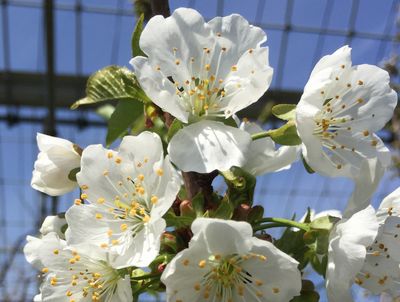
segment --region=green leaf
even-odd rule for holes
[[[125,133],[130,126],[135,122],[137,118],[141,117],[143,114],[143,104],[138,102],[126,100],[124,101],[120,101],[116,107],[116,108],[108,122],[108,128],[106,140],[106,145],[108,146]]]
[[[277,143],[283,145],[297,145],[301,144],[301,139],[299,138],[295,124],[291,121],[290,121],[278,129],[270,130],[268,132],[270,137]]]
[[[113,105],[108,104],[98,107],[95,112],[105,120],[108,121],[111,117],[112,113],[115,111],[115,107]]]
[[[171,125],[168,131],[167,138],[168,143],[172,138],[179,130],[183,128],[183,126],[182,122],[175,118]]]
[[[144,103],[152,101],[147,96],[139,85],[133,72],[124,67],[112,65],[104,68],[91,75],[88,80],[86,86],[86,97],[72,104],[71,109],[75,109],[82,105],[93,104],[100,102],[114,100],[133,100],[140,101]]]
[[[309,174],[312,174],[316,172],[309,166],[304,157],[302,153],[301,156],[302,162],[306,170]]]
[[[73,169],[69,172],[68,177],[68,179],[75,182],[77,181],[76,174],[80,171],[80,167],[78,167]]]
[[[272,107],[272,113],[278,118],[284,120],[293,120],[295,117],[295,113],[296,105],[292,104],[279,104]]]
[[[143,30],[144,14],[142,13],[138,19],[134,30],[132,34],[131,43],[131,47],[132,57],[141,56],[146,56],[140,48],[139,44],[140,36]]]

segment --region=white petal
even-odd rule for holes
[[[39,150],[43,152],[47,152],[50,149],[56,146],[59,147],[63,148],[67,150],[73,149],[73,143],[65,139],[60,138],[47,135],[41,133],[37,133],[37,137],[36,137]]]
[[[180,99],[176,94],[176,86],[170,81],[159,71],[155,67],[150,65],[148,58],[137,56],[130,61],[130,63],[133,67],[138,80],[139,80],[140,84],[143,89],[153,102],[167,112],[168,112],[183,122],[187,122],[189,114],[187,110]]]
[[[262,255],[266,257],[266,261],[261,261],[256,258],[251,258],[248,260],[243,262],[242,268],[251,274],[254,279],[260,280],[264,283],[257,288],[268,301],[275,302],[284,302],[289,301],[295,296],[300,295],[301,285],[301,275],[298,269],[298,262],[288,255],[276,248],[272,243],[255,238],[252,238],[253,246],[250,252],[258,255]],[[252,296],[247,291],[247,296],[251,299],[246,299],[246,301],[251,301]]]
[[[26,259],[32,266],[38,270],[41,270],[44,266],[41,259],[39,252],[42,244],[42,240],[38,238],[31,236],[27,236],[26,241],[28,242],[27,243],[24,247],[23,251]]]
[[[209,27],[205,22],[202,16],[196,10],[185,8],[179,8],[173,12],[171,16],[167,18],[160,16],[156,16],[150,19],[143,31],[140,38],[140,48],[149,56],[149,62],[152,67],[160,66],[163,73],[166,77],[171,76],[177,82],[182,83],[186,80],[191,78],[192,74],[189,71],[191,57],[196,58],[196,65],[200,65],[200,60],[204,52],[203,47],[213,48],[215,39]],[[180,64],[176,64],[176,60],[180,60]],[[194,74],[199,74],[195,68]],[[155,51],[155,44],[157,46]]]
[[[331,55],[327,55],[320,59],[318,63],[315,66],[312,72],[310,77],[314,76],[321,71],[323,71],[327,69],[334,69],[344,64],[350,67],[352,63],[351,60],[351,48],[346,45],[337,50],[332,54]]]
[[[365,160],[358,175],[355,175],[355,186],[352,195],[349,200],[346,208],[343,215],[345,217],[349,217],[355,213],[366,207],[370,204],[370,200],[378,185],[385,172],[385,169],[377,158],[373,159]]]
[[[378,224],[373,207],[370,206],[365,209],[356,213],[349,219],[345,219],[337,224],[331,234],[328,252],[328,263],[326,275],[326,282],[328,297],[330,302],[349,302],[353,301],[350,292],[350,288],[356,275],[361,271],[366,255],[366,247],[372,244],[377,234],[378,228]]]
[[[133,301],[132,290],[130,282],[130,277],[131,276],[127,275],[125,277],[120,279],[117,283],[117,285],[114,296],[113,297],[113,302],[129,302]]]
[[[400,215],[400,187],[399,187],[383,199],[377,211],[377,214],[379,222],[382,223],[389,216],[388,212],[394,212],[398,215]]]
[[[250,223],[227,220],[204,218],[197,218],[192,224],[191,228],[194,236],[190,244],[199,244],[206,247],[209,254],[229,255],[233,253],[242,254],[248,253],[251,246],[252,230]],[[220,239],[224,237],[224,241]]]
[[[224,171],[233,166],[241,166],[245,163],[249,146],[251,142],[251,136],[247,133],[239,129],[224,125],[223,123],[211,121],[201,121],[184,128],[179,131],[171,140],[168,147],[168,152],[172,162],[178,166],[183,171],[193,171],[201,173],[209,173],[214,170],[219,170]]]
[[[268,48],[260,48],[244,53],[237,62],[237,71],[231,71],[226,77],[223,85],[226,92],[226,95],[222,99],[220,107],[225,113],[225,117],[229,117],[233,114],[245,108],[259,99],[265,92],[268,89],[272,79],[273,69],[269,66],[268,59]]]

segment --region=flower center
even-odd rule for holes
[[[222,302],[232,302],[235,295],[238,295],[244,297],[246,291],[252,296],[258,299],[264,295],[260,288],[264,283],[260,280],[255,278],[250,272],[243,268],[243,262],[250,260],[267,261],[266,256],[249,253],[245,255],[231,255],[223,257],[220,255],[212,255],[206,260],[202,260],[197,264],[200,269],[209,268],[208,272],[204,274],[202,280],[194,285],[194,289],[202,294],[205,299],[209,299],[210,295],[214,295]],[[274,288],[272,292],[278,293],[280,289]]]

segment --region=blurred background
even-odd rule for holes
[[[37,274],[25,261],[22,251],[27,234],[35,234],[46,215],[64,211],[72,204],[77,192],[56,199],[47,197],[31,189],[30,180],[34,162],[37,156],[36,133],[41,132],[66,138],[82,146],[95,143],[104,143],[107,123],[91,109],[68,110],[69,106],[77,99],[83,97],[86,78],[96,70],[111,64],[128,65],[130,57],[130,37],[136,21],[136,10],[145,11],[147,16],[151,16],[163,2],[159,0],[2,0],[0,4],[0,265],[0,301],[31,301],[38,289]],[[170,9],[189,6],[200,11],[206,19],[237,12],[267,32],[270,51],[270,63],[274,69],[273,85],[261,100],[242,114],[271,128],[277,122],[270,117],[270,108],[277,103],[296,103],[300,98],[302,90],[315,63],[323,56],[346,44],[353,46],[353,64],[376,64],[388,70],[392,77],[394,89],[398,89],[399,19],[399,0],[225,0],[169,0]],[[260,177],[257,186],[257,203],[264,205],[269,216],[291,217],[295,212],[300,218],[308,206],[318,211],[332,208],[342,210],[352,190],[351,182],[344,179],[330,179],[314,174],[307,174],[300,162],[289,170]],[[398,111],[389,125],[380,133],[394,154],[393,167],[385,176],[373,198],[374,205],[378,205],[381,199],[400,185],[398,174],[400,125]],[[363,291],[355,290],[356,301],[378,300]],[[322,293],[322,280],[312,276]],[[320,301],[326,301],[323,294]],[[145,297],[142,301],[151,301]]]

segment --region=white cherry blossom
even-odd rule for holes
[[[52,216],[47,216],[43,222],[41,227],[39,231],[43,235],[45,235],[49,233],[55,232],[60,238],[65,239],[64,236],[63,229],[66,225],[67,223],[65,217],[60,217],[59,215],[56,215]]]
[[[378,158],[385,168],[390,162],[390,153],[381,140],[375,133],[381,129],[392,116],[395,107],[397,103],[397,94],[389,85],[389,74],[376,66],[368,65],[362,65],[352,66],[351,57],[351,50],[348,46],[344,46],[332,54],[324,57],[317,63],[312,72],[296,110],[296,122],[298,133],[302,141],[302,152],[308,164],[316,171],[328,176],[340,176],[353,177],[359,175],[364,159]]]
[[[66,235],[68,244],[80,246],[86,243],[94,244],[118,256],[113,264],[116,268],[132,266],[147,266],[158,255],[160,244],[160,237],[166,226],[165,221],[162,217],[172,205],[180,188],[181,180],[179,175],[167,158],[164,159],[162,142],[158,135],[150,132],[144,132],[137,136],[124,136],[118,151],[107,150],[100,145],[92,145],[83,150],[81,171],[77,175],[78,182],[83,192],[80,198],[88,200],[89,204],[76,204],[67,211],[66,218],[69,226]]]
[[[269,87],[272,76],[272,69],[268,63],[268,48],[260,46],[267,40],[263,29],[251,25],[242,16],[235,14],[224,17],[216,17],[207,23],[196,10],[185,8],[178,8],[170,17],[156,16],[150,19],[140,37],[140,46],[147,57],[138,56],[132,59],[131,63],[141,86],[154,103],[184,123],[193,123],[203,120],[214,120],[218,118],[228,118],[240,110],[257,101]],[[192,140],[176,139],[170,142],[170,152],[171,160],[184,170],[191,170],[204,173],[234,165],[241,160],[230,153],[226,154],[223,152],[237,141],[240,145],[249,144],[249,136],[239,135],[236,128],[210,122],[201,124],[205,127],[218,127],[210,139],[215,146],[219,145],[220,138],[224,140],[223,135],[234,136],[234,141],[229,144],[226,149],[221,148],[218,152],[224,157],[223,162],[210,160],[206,167],[200,167],[195,164],[190,168],[191,161],[182,166],[180,159],[181,152],[175,150],[185,149],[192,144],[197,145],[196,153],[202,153],[201,139],[197,140],[198,126],[190,125],[184,129]]]
[[[52,196],[59,196],[74,190],[77,186],[77,182],[70,180],[68,176],[72,170],[80,167],[80,159],[79,148],[71,142],[67,140],[39,133],[37,135],[37,143],[40,152],[34,166],[34,170],[32,176],[31,185],[34,189]]]
[[[384,293],[394,298],[400,296],[400,188],[398,188],[383,200],[377,212],[377,218],[380,224],[379,230],[374,242],[367,249],[368,252],[365,261],[364,266],[355,279],[356,283],[367,289],[374,294],[379,294]]]
[[[260,302],[266,301],[271,302],[279,301],[284,302],[288,301],[294,296],[299,295],[301,287],[301,275],[297,268],[298,263],[294,259],[277,249],[272,243],[252,237],[252,229],[249,223],[207,218],[197,218],[192,225],[193,237],[188,248],[180,252],[167,266],[161,277],[162,282],[166,285],[167,297],[167,302],[209,301],[213,299],[223,302],[255,301]]]
[[[126,302],[133,301],[129,275],[124,275],[119,272],[110,265],[109,260],[110,256],[102,250],[93,249],[89,253],[68,247],[65,241],[60,239],[56,233],[49,233],[40,239],[34,237],[28,236],[24,251],[26,259],[30,263],[37,269],[41,271],[43,280],[40,290],[40,294],[36,295],[34,301],[47,302],[53,301],[66,302],[94,301],[111,302]]]

